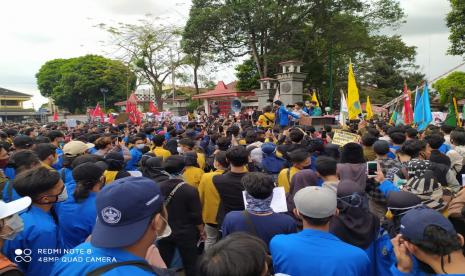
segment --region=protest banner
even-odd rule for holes
[[[360,137],[359,135],[344,131],[340,130],[334,130],[334,135],[332,141],[332,143],[338,145],[342,147],[343,146],[348,143],[354,142],[357,143],[360,141]]]

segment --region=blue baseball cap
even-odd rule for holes
[[[92,233],[91,240],[91,244],[97,247],[108,248],[119,248],[128,246],[133,244],[140,239],[145,232],[154,214],[161,212],[163,206],[164,198],[159,187],[153,180],[143,177],[126,177],[117,180],[106,186],[97,194],[96,200],[97,220]]]
[[[265,142],[267,143],[263,143],[261,147],[263,153],[268,154],[273,154],[276,150],[276,145],[270,142]]]
[[[443,229],[450,234],[455,235],[456,232],[452,223],[439,212],[429,208],[422,206],[409,210],[401,219],[400,234],[408,240],[413,241],[420,241],[424,240],[424,235],[425,231],[428,226],[433,225],[437,226]]]

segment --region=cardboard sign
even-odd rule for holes
[[[348,143],[354,142],[357,143],[359,142],[361,138],[359,135],[344,131],[340,130],[334,130],[334,136],[332,140],[332,143],[338,145],[342,147],[343,146]]]
[[[128,113],[123,112],[125,113],[120,113],[116,119],[115,120],[115,124],[121,124],[125,123],[129,120],[129,116]]]
[[[76,119],[66,119],[65,122],[67,127],[70,128],[75,128],[77,126],[77,122]]]
[[[312,126],[312,118],[308,116],[304,116],[299,119],[299,124],[303,126]]]

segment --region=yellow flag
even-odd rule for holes
[[[354,75],[353,70],[351,62],[349,65],[348,84],[348,95],[347,102],[349,114],[349,120],[354,120],[358,118],[359,114],[363,113],[362,112],[359,99],[359,94]]]
[[[366,120],[371,120],[373,117],[373,113],[371,104],[369,96],[367,96],[366,107]]]
[[[317,98],[316,91],[314,90],[313,92],[311,101],[315,101],[317,103],[316,106],[320,107],[319,102]]]
[[[457,121],[457,126],[462,127],[462,123],[458,109],[457,104],[456,98],[454,96],[453,98],[454,110],[455,110]]]

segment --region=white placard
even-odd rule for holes
[[[69,128],[75,128],[77,126],[77,122],[76,119],[66,119],[66,126]]]
[[[273,197],[271,203],[271,207],[275,213],[283,213],[288,211],[284,187],[275,187],[273,190]],[[245,208],[247,208],[246,195],[246,191],[243,191],[243,199]]]

